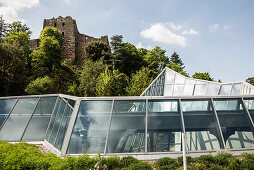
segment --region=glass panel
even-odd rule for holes
[[[60,150],[61,150],[63,142],[66,132],[66,131],[68,127],[70,118],[73,110],[68,106],[67,106],[64,114],[63,119],[61,123],[61,124],[58,135],[56,141],[55,147]]]
[[[251,99],[244,99],[245,104],[251,116],[253,121],[254,121],[254,99],[252,98],[253,99],[249,98]]]
[[[108,153],[125,153],[140,152],[144,152],[145,150],[145,119],[146,115],[145,108],[145,101],[115,101],[114,106],[111,124],[108,143],[107,150]]]
[[[52,131],[49,142],[50,143],[53,145],[55,144],[55,139],[56,139],[60,124],[61,124],[62,119],[64,112],[66,108],[66,104],[64,100],[61,100],[59,109],[57,114],[55,120],[52,130]]]
[[[80,105],[79,111],[78,114],[72,134],[69,145],[68,149],[68,153],[72,154],[89,153],[93,153],[95,154],[99,152],[103,154],[105,146],[107,131],[108,131],[109,119],[112,105],[112,101],[82,101]]]
[[[185,83],[186,85],[190,85],[191,83],[191,85],[195,84],[196,80],[192,79],[186,78]]]
[[[175,74],[175,73],[168,69],[167,70],[165,82],[167,84],[174,84]]]
[[[242,103],[240,99],[218,99],[214,100],[218,103],[221,102],[221,103],[226,105],[229,103],[230,106],[223,107],[219,107],[218,110],[216,105],[215,107],[217,111],[224,138],[226,142],[226,148],[234,149],[245,148],[254,148],[253,128],[249,119],[248,115],[243,109]]]
[[[242,84],[240,83],[234,83],[232,87],[232,90],[231,95],[240,95],[241,89]]]
[[[38,101],[38,98],[21,98],[23,99],[19,99],[19,100],[11,113],[3,127],[0,132],[0,140],[15,141],[20,141],[23,133],[27,124],[28,123]]]
[[[183,96],[192,96],[193,95],[194,85],[189,85],[185,84],[183,94]]]
[[[222,86],[221,84],[221,89],[219,95],[230,95],[231,89],[232,88],[232,84],[223,84]]]
[[[173,85],[166,85],[165,88],[164,96],[172,96],[173,89]]]
[[[211,102],[207,100],[205,101],[198,101],[182,100],[182,105],[185,127],[187,144],[190,151],[207,150],[217,150],[221,148],[220,143],[222,147],[222,139],[220,135],[218,125],[213,111],[211,106]]]
[[[40,98],[40,100],[37,106],[30,122],[27,128],[22,140],[43,140],[44,138],[45,133],[47,129],[49,122],[56,100],[57,97],[43,97],[45,98]]]
[[[1,128],[2,124],[6,118],[13,107],[17,100],[18,99],[3,99],[1,100],[0,101],[0,126]]]
[[[207,85],[203,84],[205,85],[195,85],[195,89],[194,94],[196,96],[204,96],[206,93],[207,89]]]
[[[57,113],[59,109],[60,103],[62,99],[59,97],[58,97],[56,105],[54,109],[54,110],[51,121],[50,122],[47,133],[45,138],[48,142],[51,134],[55,119]]]
[[[151,100],[148,105],[149,109],[148,110],[148,133],[147,137],[148,143],[148,152],[162,152],[177,151],[181,151],[181,120],[180,122],[181,117],[179,112],[177,108],[178,102],[173,100],[159,100],[155,101]]]
[[[207,85],[207,81],[201,81],[197,80],[196,83],[196,84],[203,85]]]
[[[174,85],[174,89],[173,96],[182,96],[183,92],[184,85]]]
[[[206,91],[206,96],[217,96],[219,93],[220,85],[218,84],[209,83],[208,86],[207,93]]]
[[[176,74],[175,79],[175,84],[184,84],[185,82],[185,77],[180,75]]]

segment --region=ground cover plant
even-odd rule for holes
[[[155,161],[142,161],[130,156],[119,158],[121,157],[116,156],[106,157],[102,157],[99,153],[96,157],[91,157],[86,154],[80,156],[74,157],[69,156],[59,157],[52,153],[44,153],[39,150],[37,146],[21,142],[22,143],[12,144],[5,142],[0,142],[0,169],[6,170],[13,169],[53,169],[62,170],[69,169],[78,170],[82,169],[87,170],[93,169],[100,170],[117,170],[121,169],[128,170],[146,170],[159,169],[157,170],[183,169],[183,158],[179,157],[175,159],[167,157],[161,158]],[[233,156],[229,153],[225,152],[219,152],[214,156],[210,154],[194,158],[187,156],[188,169],[193,170],[205,170],[209,169],[214,170],[223,170],[227,169],[234,170],[254,170],[254,154],[248,153],[244,153],[239,156]]]

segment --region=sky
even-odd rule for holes
[[[98,0],[6,0],[0,0],[0,13],[8,24],[13,21],[20,20],[28,26],[33,33],[31,38],[38,38],[39,34],[42,29],[44,19],[61,16],[70,16],[75,19],[80,33],[86,34],[95,37],[99,37],[103,35],[107,35],[111,37],[116,34],[124,36],[123,41],[136,45],[137,48],[144,48],[151,49],[158,46],[167,51],[167,56],[171,56],[174,51],[177,52],[185,65],[185,69],[191,76],[196,72],[209,72],[212,77],[216,80],[220,79],[222,82],[243,81],[250,77],[254,77],[254,0],[211,0],[209,1],[199,0]]]

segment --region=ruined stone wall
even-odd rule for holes
[[[44,19],[43,28],[44,28],[49,26],[54,27],[61,31],[63,36],[62,53],[62,57],[67,61],[71,63],[75,60],[77,60],[81,62],[82,63],[83,56],[85,55],[85,46],[89,43],[95,41],[100,41],[105,43],[109,46],[108,37],[109,36],[101,36],[101,38],[95,38],[84,34],[80,34],[77,27],[76,21],[69,16],[68,16],[64,18],[60,16],[58,18]],[[37,39],[35,40],[31,40],[30,45],[31,49],[37,49],[39,45],[39,40]]]
[[[38,49],[40,40],[38,39],[32,39],[31,41],[30,39],[29,45],[31,50],[37,50]]]

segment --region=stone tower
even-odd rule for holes
[[[96,38],[89,36],[88,35],[79,33],[76,22],[72,17],[68,16],[64,18],[64,17],[59,16],[58,18],[44,19],[43,28],[44,30],[44,28],[49,26],[54,27],[61,31],[63,36],[62,53],[62,57],[67,61],[71,63],[75,60],[83,62],[82,61],[82,59],[85,54],[85,47],[89,42],[98,41],[104,42],[105,44],[109,45],[108,36],[101,36],[100,38]],[[34,39],[36,40],[31,40],[30,45],[31,49],[35,49],[39,47],[38,39]]]

